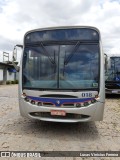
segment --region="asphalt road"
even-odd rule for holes
[[[61,123],[45,122],[33,120],[30,120],[26,118],[21,117],[19,113],[18,100],[18,85],[0,85],[0,106],[1,110],[0,115],[0,151],[120,151],[120,96],[113,95],[106,98],[105,110],[104,113],[104,120],[100,122],[78,123]],[[72,158],[63,158],[68,159],[74,160],[81,159],[76,157]],[[62,158],[53,158],[58,160]],[[109,160],[116,158],[108,158]],[[49,159],[54,159],[52,158],[46,158]],[[80,158],[83,159],[85,158]],[[93,159],[95,158],[90,158]]]

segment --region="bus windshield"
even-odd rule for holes
[[[110,57],[110,67],[106,72],[106,80],[109,81],[120,81],[120,57]]]
[[[76,42],[65,41],[65,43],[61,42],[43,43],[42,42],[38,44],[28,45],[25,46],[23,56],[23,76],[22,80],[23,84],[23,88],[36,89],[90,89],[98,89],[99,83],[99,62],[100,64],[99,55],[99,47],[98,43],[94,43],[86,42],[82,43],[78,41]]]

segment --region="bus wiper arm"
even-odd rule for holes
[[[72,50],[69,56],[65,59],[64,64],[65,65],[67,65],[70,60],[75,53],[76,49],[77,50],[81,43],[82,42],[78,41],[75,46]]]
[[[51,56],[49,56],[49,54],[44,46],[42,42],[40,44],[42,47],[44,51],[44,52],[47,56],[52,64],[56,64],[54,60],[53,60]]]

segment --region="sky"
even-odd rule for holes
[[[100,30],[102,39],[103,49],[104,53],[111,54],[120,54],[120,0],[59,0],[61,1],[55,0],[0,0],[0,61],[4,60],[3,59],[3,52],[7,52],[10,53],[10,59],[11,57],[14,45],[23,43],[23,38],[25,33],[30,30],[38,28],[58,26],[92,26],[96,27]],[[20,54],[18,57],[20,58]]]

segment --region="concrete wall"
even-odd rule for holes
[[[14,70],[14,67],[11,62],[5,62],[7,63],[0,62],[0,84],[6,84],[7,81],[11,81],[18,80],[18,73],[9,72],[8,69],[12,71]]]
[[[4,70],[0,69],[0,81],[3,80],[3,71]]]
[[[10,81],[14,80],[15,76],[15,74],[7,71],[7,80],[11,80]]]
[[[9,72],[7,70],[7,80],[14,81],[15,79],[15,73]],[[3,79],[3,71],[4,70],[0,69],[0,81],[4,80]],[[16,73],[16,78],[18,81],[18,73]]]

